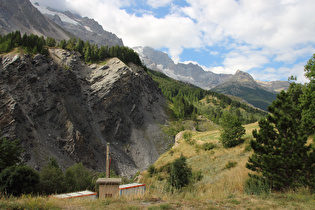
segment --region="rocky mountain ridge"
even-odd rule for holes
[[[175,64],[173,60],[165,53],[154,49],[150,47],[134,47],[133,49],[138,53],[141,59],[146,66],[151,69],[161,72],[174,79],[190,83],[192,84],[208,90],[228,80],[233,75],[227,74],[216,74],[212,72],[208,71],[204,71],[200,66],[192,63],[186,64],[181,63]]]
[[[265,110],[267,110],[267,108],[271,103],[272,101],[276,99],[276,92],[269,90],[258,83],[254,79],[251,75],[245,72],[238,70],[230,79],[223,83],[218,85],[211,90],[213,91],[225,94],[239,97],[258,108]]]
[[[52,21],[71,33],[76,37],[81,39],[85,41],[89,41],[92,44],[96,44],[99,46],[105,46],[107,45],[111,47],[116,45],[123,46],[123,41],[114,34],[110,32],[104,30],[102,26],[97,22],[93,19],[86,17],[82,17],[79,15],[74,14],[69,11],[64,12],[55,10],[56,9],[42,7],[40,4],[35,2],[33,5],[36,8],[45,16]]]
[[[157,86],[142,68],[132,64],[128,66],[116,58],[110,59],[103,65],[87,65],[81,61],[79,54],[60,49],[50,49],[50,59],[39,54],[33,57],[26,54],[14,52],[0,56],[0,110],[1,114],[0,125],[1,132],[10,139],[20,139],[25,150],[23,160],[35,168],[40,169],[51,157],[55,157],[61,166],[65,168],[77,162],[82,162],[85,166],[100,171],[105,171],[105,146],[107,142],[111,144],[112,169],[124,176],[131,176],[139,170],[143,170],[155,161],[173,140],[163,133],[161,126],[167,124],[168,117],[165,113],[166,102]]]
[[[200,87],[204,89],[212,89],[219,85],[232,80],[240,82],[246,82],[241,80],[237,80],[236,78],[240,79],[237,74],[243,71],[237,71],[234,76],[231,74],[216,74],[212,72],[203,70],[199,65],[190,63],[186,64],[182,63],[175,64],[169,56],[165,53],[154,49],[150,47],[134,47],[133,49],[137,52],[145,65],[150,69],[162,72],[171,78],[187,82],[195,85]],[[252,79],[247,80],[247,82],[251,81],[251,84],[255,86],[259,84],[263,88],[269,91],[274,92],[279,92],[288,88],[289,84],[287,81],[276,81],[268,82],[254,81],[252,77]],[[244,72],[244,77],[251,76],[249,74]],[[248,86],[249,84],[243,84]]]
[[[6,34],[18,30],[23,34],[24,33],[31,34],[35,34],[39,36],[46,36],[52,37],[58,39],[68,39],[74,35],[66,31],[60,27],[56,24],[45,17],[35,8],[33,6],[28,0],[0,0],[0,34]]]

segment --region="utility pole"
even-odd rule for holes
[[[107,143],[106,152],[106,178],[110,178],[110,170],[109,155],[109,147],[110,143]]]

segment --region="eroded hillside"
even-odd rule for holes
[[[62,167],[67,167],[77,162],[83,162],[85,166],[100,171],[105,171],[105,146],[108,141],[111,145],[112,168],[122,175],[129,176],[153,163],[167,148],[172,139],[161,132],[161,125],[167,124],[167,116],[165,112],[165,100],[157,86],[142,68],[132,64],[128,66],[116,58],[109,59],[101,65],[94,64],[88,65],[81,61],[79,54],[60,49],[49,49],[50,59],[39,54],[33,57],[22,53],[12,53],[0,56],[0,110],[1,114],[0,123],[0,128],[3,134],[11,139],[20,139],[25,149],[23,160],[35,168],[40,169],[51,156],[55,157]]]

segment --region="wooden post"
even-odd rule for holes
[[[106,154],[106,178],[110,178],[110,173],[109,158],[109,144],[111,143],[107,143]]]

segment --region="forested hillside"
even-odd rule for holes
[[[221,124],[220,119],[224,112],[228,112],[232,114],[237,116],[241,121],[244,124],[252,123],[258,121],[262,117],[266,115],[266,112],[232,99],[226,95],[202,89],[193,85],[179,81],[173,79],[167,76],[162,73],[155,71],[148,71],[152,77],[159,85],[164,95],[171,103],[170,108],[172,111],[173,117],[178,120],[182,119],[188,119],[195,120],[197,115],[202,115],[206,117],[217,124]]]

